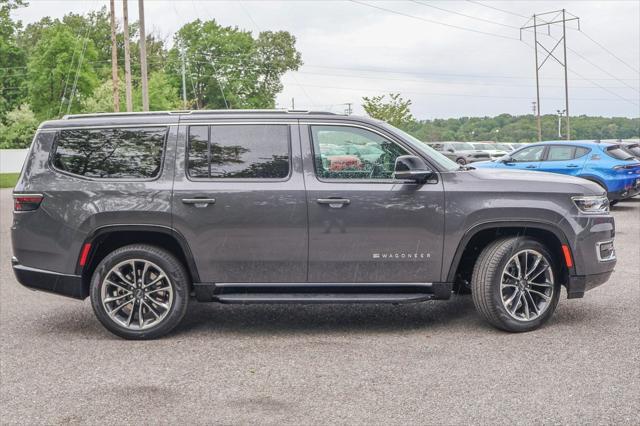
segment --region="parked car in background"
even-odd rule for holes
[[[640,142],[628,141],[622,141],[624,142],[620,142],[621,147],[626,151],[637,158],[640,159]]]
[[[606,189],[608,198],[612,203],[637,195],[640,191],[640,161],[622,147],[621,143],[607,143],[595,141],[550,141],[530,144],[498,160],[491,162],[476,163],[473,167],[484,168],[518,169],[558,173],[580,177],[596,183]]]
[[[491,159],[490,154],[474,147],[471,143],[465,142],[434,142],[429,144],[431,147],[440,152],[450,159],[462,165],[479,161],[487,161]]]
[[[514,150],[521,145],[519,145],[515,143],[499,142],[494,143],[494,144],[497,148],[498,149],[503,151],[510,152],[514,151]]]
[[[487,152],[490,156],[491,160],[494,160],[503,156],[512,150],[504,150],[499,148],[496,143],[486,142],[471,142],[471,145],[475,148]]]

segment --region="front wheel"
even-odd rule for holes
[[[467,163],[467,161],[463,158],[461,157],[456,159],[456,162],[461,165],[466,165]]]
[[[187,272],[181,262],[168,252],[155,246],[136,244],[120,248],[107,255],[99,264],[93,274],[90,289],[92,306],[98,319],[110,332],[127,339],[152,339],[170,332],[182,319],[186,311],[189,297],[189,284]]]
[[[551,254],[545,246],[536,240],[524,237],[508,237],[489,244],[481,253],[474,267],[471,284],[474,304],[479,313],[490,323],[496,327],[510,332],[521,332],[534,330],[546,322],[552,315],[558,303],[560,292],[557,269]]]

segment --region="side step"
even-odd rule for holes
[[[205,302],[213,301],[231,304],[261,304],[294,303],[298,304],[347,303],[413,303],[436,299],[449,299],[452,287],[450,283],[301,283],[194,283],[195,294],[198,301]]]

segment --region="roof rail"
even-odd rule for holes
[[[267,113],[294,114],[308,114],[331,115],[338,115],[332,112],[324,111],[296,110],[277,109],[219,109],[215,110],[186,110],[164,111],[138,112],[107,112],[80,114],[72,114],[64,116],[61,118],[65,120],[74,119],[105,117],[147,116],[180,115],[195,115],[218,114],[244,114]]]

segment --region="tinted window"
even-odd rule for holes
[[[633,159],[633,155],[632,155],[620,147],[620,146],[615,145],[610,147],[605,150],[606,154],[613,158],[620,160],[628,160]]]
[[[631,154],[637,157],[640,157],[640,145],[628,145],[624,146],[625,150],[629,152]]]
[[[81,176],[96,178],[114,178],[129,179],[152,178],[159,174],[167,128],[113,128],[111,129],[93,129],[63,130],[59,132],[57,140],[53,163],[57,169]]]
[[[512,159],[517,162],[525,162],[540,161],[545,148],[545,146],[535,146],[533,147],[525,148],[511,155]]]
[[[209,177],[209,147],[208,143],[209,137],[209,126],[193,126],[189,128],[188,166],[189,174],[194,177]]]
[[[563,161],[570,160],[574,158],[575,147],[571,146],[550,146],[547,156],[547,161]]]
[[[394,171],[396,158],[401,155],[408,155],[407,151],[393,142],[369,130],[354,127],[342,126],[311,126],[317,176],[321,178],[332,179],[392,179]]]
[[[218,125],[216,126],[190,126],[189,131],[188,160],[188,172],[191,177],[280,179],[285,178],[289,175],[289,125]]]

